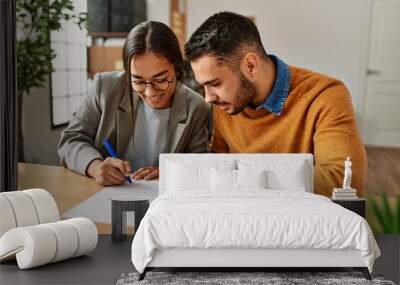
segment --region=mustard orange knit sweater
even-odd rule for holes
[[[288,96],[280,116],[275,115],[262,108],[258,110],[247,107],[240,114],[232,116],[217,108],[213,108],[213,124],[214,128],[211,143],[211,151],[216,152],[245,153],[312,153],[314,157],[314,193],[330,196],[334,187],[342,187],[344,171],[344,161],[348,155],[352,160],[352,187],[358,189],[358,196],[363,196],[363,186],[366,176],[367,163],[365,149],[362,143],[357,129],[353,110],[350,95],[346,87],[339,81],[324,75],[296,67],[290,66],[291,76],[291,85]]]

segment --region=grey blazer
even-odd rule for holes
[[[104,139],[108,139],[113,146],[119,156],[123,156],[126,150],[131,137],[134,133],[135,120],[138,102],[142,99],[135,93],[130,93],[130,88],[125,84],[125,72],[104,72],[96,75],[91,89],[79,109],[75,112],[66,129],[62,132],[58,147],[58,151],[62,164],[72,170],[85,175],[88,165],[95,159],[102,159],[109,156],[102,143]],[[208,143],[207,128],[207,123],[210,111],[210,107],[200,95],[182,84],[178,84],[173,100],[167,140],[167,153],[196,153],[207,152]]]

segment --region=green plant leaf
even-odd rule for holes
[[[379,223],[379,225],[383,233],[389,233],[390,231],[390,226],[385,219],[384,215],[381,210],[378,206],[374,198],[370,198],[369,201],[370,206],[371,204],[371,208]]]
[[[389,232],[387,233],[392,233],[395,231],[394,216],[389,205],[387,193],[385,192],[381,192],[381,195],[383,207],[383,211],[384,219],[386,220],[386,224],[387,224],[389,228]]]
[[[369,224],[373,232],[373,233],[378,234],[382,233],[382,230],[380,225],[377,225],[377,221],[375,212],[373,208],[372,203],[374,203],[373,199],[371,196],[366,198],[367,202],[366,200],[367,211],[368,224]],[[373,214],[369,214],[368,216],[368,213],[372,213]]]
[[[400,234],[400,193],[397,197],[396,202],[396,214],[395,216],[397,221],[395,221],[396,229],[395,228],[395,233]]]

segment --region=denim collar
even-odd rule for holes
[[[268,56],[273,60],[276,65],[276,76],[274,85],[272,90],[267,96],[264,102],[255,109],[259,110],[261,108],[265,109],[277,116],[281,115],[285,102],[288,96],[290,87],[291,79],[291,73],[288,65],[286,64],[280,59],[277,56],[271,55]]]

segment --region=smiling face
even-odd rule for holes
[[[172,104],[173,97],[176,87],[176,80],[175,69],[168,59],[161,55],[151,52],[146,52],[141,54],[135,54],[132,58],[130,66],[132,89],[150,106],[155,109],[162,109],[170,107]],[[153,84],[147,84],[151,82]]]
[[[205,98],[207,102],[212,103],[219,106],[219,108],[232,115],[238,114],[240,112],[249,105],[256,95],[256,90],[254,84],[246,78],[240,70],[236,72],[226,64],[219,62],[215,56],[208,55],[204,55],[191,62],[191,65],[197,81],[204,87],[205,93]]]

